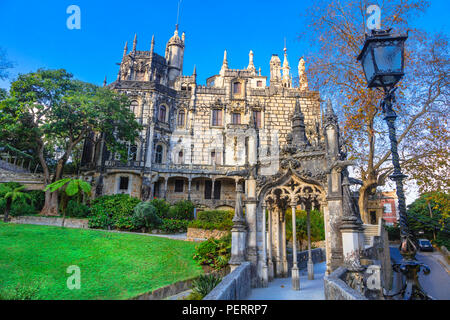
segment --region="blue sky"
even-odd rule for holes
[[[17,74],[33,71],[40,67],[51,68],[65,68],[81,80],[101,85],[106,74],[109,82],[115,80],[125,41],[129,41],[130,49],[134,34],[138,33],[138,50],[149,50],[152,33],[156,38],[156,51],[163,56],[166,43],[173,33],[177,14],[177,0],[157,1],[109,1],[65,0],[51,1],[47,0],[33,1],[0,0],[0,46],[7,50],[8,57],[17,64],[11,72],[13,77]],[[309,1],[273,1],[263,0],[255,1],[231,0],[221,1],[183,0],[180,21],[180,31],[186,31],[186,46],[184,66],[184,74],[191,74],[195,63],[200,83],[204,85],[206,78],[219,72],[223,56],[224,49],[228,49],[228,59],[230,68],[245,68],[248,63],[248,53],[251,48],[255,55],[254,60],[257,68],[261,67],[263,75],[268,75],[270,55],[274,53],[281,55],[286,37],[290,65],[296,69],[296,61],[309,50],[306,43],[298,40],[297,35],[306,28],[301,15]],[[432,31],[442,30],[448,33],[449,29],[447,21],[450,9],[450,2],[446,0],[434,0],[425,16],[416,21],[416,25]],[[69,30],[66,26],[66,8],[73,3],[81,7],[81,30]],[[8,87],[8,82],[0,82],[0,87]]]

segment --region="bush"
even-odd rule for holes
[[[31,204],[35,209],[36,211],[40,212],[44,206],[45,202],[45,192],[41,190],[33,190],[29,192],[29,193],[31,197]]]
[[[19,201],[16,201],[12,204],[10,212],[10,216],[18,216],[33,215],[37,213],[37,212],[34,206],[24,201],[23,202]]]
[[[207,265],[212,267],[216,269],[220,269],[226,266],[231,256],[231,233],[219,239],[209,239],[196,246],[196,252],[193,257],[199,264],[203,265]]]
[[[140,202],[134,209],[132,219],[133,224],[135,229],[143,228],[150,229],[155,228],[161,225],[163,221],[157,214],[157,209],[149,202]]]
[[[208,274],[210,275],[202,275],[198,278],[192,281],[193,285],[192,291],[193,290],[194,297],[198,298],[199,296],[202,299],[208,294],[221,282],[221,278],[220,277],[213,274]]]
[[[226,231],[231,230],[233,224],[232,219],[234,215],[234,211],[209,210],[211,211],[202,211],[198,213],[197,220],[192,221],[188,226],[192,228],[197,228],[209,230],[222,230]]]
[[[134,230],[134,225],[132,219],[134,209],[141,201],[138,199],[125,194],[117,194],[115,195],[108,195],[100,197],[92,201],[91,211],[89,215],[89,227],[94,228],[102,228],[106,229],[110,226],[115,229]]]
[[[178,220],[193,220],[194,218],[194,206],[192,202],[188,200],[182,200],[177,202],[174,206],[170,207],[169,211],[168,212],[168,218]]]
[[[189,222],[188,220],[183,220],[167,219],[163,219],[163,223],[159,226],[159,229],[165,233],[171,233],[186,232]]]
[[[150,202],[157,210],[157,214],[161,219],[168,218],[168,213],[170,208],[170,204],[166,201],[163,199],[158,199],[156,198],[150,201]]]
[[[385,230],[387,231],[388,235],[388,239],[391,241],[400,240],[400,229],[398,225],[396,226],[385,226]]]
[[[188,226],[191,228],[197,228],[207,230],[213,230],[230,231],[232,228],[233,224],[232,220],[227,220],[220,223],[213,223],[199,220],[195,220],[190,222]]]
[[[83,218],[88,217],[88,216],[90,212],[90,208],[86,205],[82,203],[78,203],[78,201],[74,200],[70,200],[67,204],[66,211],[66,216],[70,217],[79,218]]]

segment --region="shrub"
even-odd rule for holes
[[[189,222],[188,220],[183,220],[167,219],[163,219],[163,223],[159,226],[159,229],[165,233],[171,233],[186,232]]]
[[[198,278],[194,280],[193,281],[193,288],[192,288],[194,295],[196,298],[201,297],[201,300],[202,299],[208,294],[221,282],[221,278],[220,277],[213,274],[208,274],[210,275],[202,275]]]
[[[178,220],[193,220],[194,218],[194,206],[192,202],[188,200],[181,200],[176,203],[171,207],[170,208],[168,214],[168,218]]]
[[[37,213],[37,212],[34,206],[24,201],[23,202],[19,201],[16,201],[12,204],[10,214],[12,216],[16,216],[33,215]]]
[[[170,204],[166,201],[163,199],[158,199],[156,198],[150,201],[150,202],[157,210],[157,214],[161,219],[168,218],[168,213],[170,208]]]
[[[229,234],[219,239],[209,239],[196,246],[196,252],[193,257],[199,264],[204,265],[208,265],[216,269],[220,269],[226,266],[231,256],[231,235]]]
[[[396,240],[400,240],[400,230],[399,226],[385,226],[385,228],[388,234],[388,239],[392,241]]]
[[[74,200],[70,200],[67,204],[66,210],[66,214],[68,217],[83,218],[88,217],[88,216],[90,212],[90,208],[86,205],[82,203],[78,203],[78,201]]]
[[[157,209],[149,202],[140,202],[134,209],[132,219],[133,224],[135,229],[143,228],[150,229],[158,227],[162,224],[162,220],[157,214]]]
[[[134,208],[142,201],[126,194],[117,194],[115,195],[108,195],[100,197],[92,201],[91,211],[89,215],[89,227],[94,228],[108,228],[108,226],[118,229],[133,230],[134,228],[132,217]]]
[[[227,220],[232,220],[234,213],[233,211],[214,210],[211,210],[207,211],[203,211],[199,212],[198,211],[197,220],[212,223],[216,223],[218,224],[223,222]]]
[[[31,204],[35,209],[37,211],[41,211],[44,206],[45,202],[45,192],[41,190],[33,190],[28,192],[30,194],[31,198]]]
[[[232,220],[227,220],[220,223],[213,223],[199,220],[195,220],[190,222],[188,226],[191,228],[196,228],[208,230],[213,230],[230,231],[233,225],[233,224]]]

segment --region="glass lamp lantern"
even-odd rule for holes
[[[367,36],[362,50],[357,59],[361,62],[363,69],[369,88],[382,88],[386,89],[394,87],[401,79],[404,74],[404,43],[408,37],[407,35],[391,34],[390,30],[384,31],[377,31],[373,30],[371,35]]]

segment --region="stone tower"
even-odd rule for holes
[[[270,84],[275,86],[280,85],[281,81],[281,61],[277,54],[273,54],[271,59],[270,62]]]
[[[165,58],[168,64],[168,78],[169,82],[175,81],[177,77],[182,75],[183,65],[184,52],[185,44],[184,46],[185,40],[185,35],[183,32],[181,40],[178,33],[178,25],[177,25],[173,36],[169,40],[167,44],[165,54]]]

